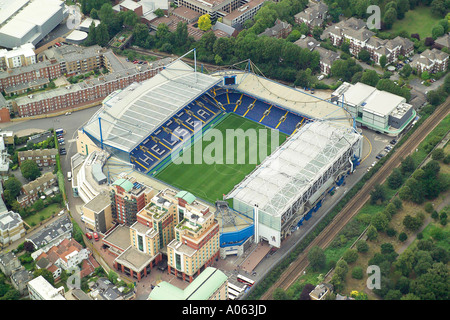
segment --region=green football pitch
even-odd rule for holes
[[[266,156],[271,154],[277,146],[282,144],[288,136],[278,131],[268,128],[263,125],[234,114],[229,114],[212,129],[207,130],[203,135],[203,139],[198,140],[182,153],[178,159],[173,161],[155,176],[155,177],[179,189],[188,191],[198,197],[213,203],[217,200],[222,200],[224,194],[228,193],[254,169]],[[230,131],[226,129],[234,129],[235,137],[226,139]],[[245,135],[238,135],[244,131]],[[274,139],[272,143],[272,134]]]

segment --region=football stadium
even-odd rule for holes
[[[221,246],[231,254],[250,239],[256,242],[263,240],[278,248],[282,240],[320,208],[324,197],[345,179],[359,163],[362,150],[362,135],[357,131],[351,114],[341,105],[334,104],[302,91],[279,83],[245,69],[228,69],[209,74],[201,73],[180,60],[176,60],[152,78],[141,83],[135,83],[124,89],[113,93],[104,100],[102,107],[81,130],[97,147],[108,151],[113,157],[132,164],[135,170],[181,190],[189,191],[200,199],[215,206],[217,219],[221,225]]]

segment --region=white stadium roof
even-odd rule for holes
[[[337,127],[328,121],[315,121],[305,125],[295,132],[287,141],[268,157],[248,176],[227,195],[228,199],[236,199],[250,206],[257,204],[259,209],[275,217],[279,216],[297,200],[302,194],[308,190],[317,179],[321,176],[354,144],[362,137],[351,128]]]
[[[244,92],[281,107],[312,119],[330,120],[337,124],[348,127],[353,125],[353,120],[347,111],[340,107],[328,101],[319,98],[315,96],[255,74],[240,70],[229,70],[215,73],[213,76],[221,78],[226,75],[236,75],[237,90]]]
[[[104,107],[92,117],[83,130],[100,141],[100,128],[98,118],[101,118],[102,138],[104,144],[126,152],[130,152],[156,129],[186,105],[220,81],[216,78],[195,71],[182,61],[177,60],[153,77],[141,83],[135,83],[124,89],[108,101],[109,107]]]

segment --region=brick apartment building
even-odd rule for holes
[[[153,194],[153,189],[135,181],[136,180],[123,178],[115,181],[110,185],[111,207],[111,213],[113,218],[117,223],[129,226],[135,223],[137,219],[136,214],[148,204]]]
[[[35,149],[37,150],[19,151],[18,154],[19,167],[23,161],[27,160],[31,160],[35,162],[39,167],[44,167],[51,166],[56,164],[56,155],[58,154],[58,150],[56,149]]]
[[[58,183],[57,176],[51,172],[47,172],[33,181],[29,183],[22,186],[21,193],[17,199],[18,202],[21,207],[26,207],[34,203],[42,195],[49,195],[54,193],[55,191],[59,191],[58,187]]]
[[[31,95],[18,98],[12,101],[12,108],[15,114],[21,117],[31,116],[56,112],[81,106],[91,103],[100,102],[111,93],[119,89],[123,89],[134,82],[141,82],[151,78],[162,70],[165,63],[170,61],[165,59],[159,63],[154,63],[153,66],[147,65],[141,65],[107,74],[97,78],[72,85],[55,89],[50,91]]]

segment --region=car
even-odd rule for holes
[[[71,115],[71,112],[66,112],[65,115]]]
[[[380,159],[385,156],[384,155],[383,153],[379,153],[376,157],[376,159]]]
[[[62,216],[64,214],[64,210],[61,210],[58,214],[58,216]]]
[[[377,161],[375,161],[372,163],[372,167],[374,167],[376,165]]]
[[[391,145],[395,145],[397,142],[397,140],[396,139],[392,139],[390,142]]]
[[[91,240],[92,239],[92,235],[88,232],[85,234],[88,239]]]
[[[95,241],[98,241],[99,239],[98,233],[96,232],[94,232],[93,235]]]

